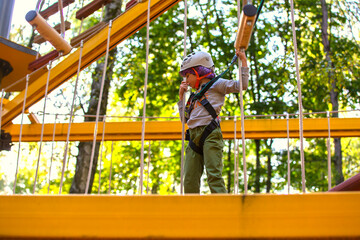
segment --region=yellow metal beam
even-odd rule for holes
[[[146,25],[148,3],[140,3],[122,14],[113,21],[110,39],[110,49],[113,49],[118,44],[133,34]],[[49,92],[54,90],[67,80],[76,74],[80,53],[80,49],[78,49],[68,56],[51,70],[49,85]],[[81,63],[81,69],[86,67],[106,53],[106,48],[108,32],[108,26],[101,30],[84,43],[82,60]],[[28,108],[43,98],[48,74],[46,72],[29,85],[26,101],[26,108]],[[12,121],[17,116],[21,113],[23,103],[25,94],[25,89],[11,101],[7,104],[2,113],[2,126],[4,126]],[[151,0],[151,21],[155,19],[164,12],[181,0]]]
[[[287,138],[287,124],[286,119],[262,119],[260,120],[245,120],[245,138],[250,139]],[[145,140],[181,140],[181,123],[178,121],[147,121],[145,129]],[[108,122],[105,126],[105,132],[104,139],[108,141],[115,140],[141,140],[141,133],[142,129],[141,122]],[[331,137],[360,137],[360,118],[347,118],[343,119],[335,118],[331,120]],[[316,119],[304,119],[304,137],[309,138],[324,138],[328,137],[327,118],[318,118]],[[93,137],[95,122],[86,122],[84,123],[73,123],[71,128],[70,141],[92,141]],[[22,141],[31,142],[35,142],[40,140],[41,124],[28,124],[23,126]],[[234,121],[226,120],[221,123],[222,130],[224,139],[234,139]],[[62,124],[56,123],[56,141],[65,141],[67,136],[68,124]],[[299,119],[289,119],[289,134],[291,138],[299,138]],[[16,142],[19,139],[20,125],[14,124],[3,128],[12,135],[12,141]],[[52,141],[54,124],[45,124],[43,141]],[[241,125],[238,120],[236,130],[237,138],[241,138]],[[102,137],[102,123],[100,122],[98,128],[98,133],[97,140],[100,141]]]
[[[260,239],[321,238],[342,239],[347,238],[356,239],[360,238],[360,210],[359,206],[360,198],[360,192],[348,192],[346,193],[321,193],[290,195],[209,195],[161,196],[157,195],[139,196],[94,196],[74,195],[48,196],[24,195],[0,196],[0,238],[6,239],[27,238],[31,239],[38,238],[47,239],[51,238],[78,239],[137,239],[150,238],[173,239],[246,239],[253,238]]]

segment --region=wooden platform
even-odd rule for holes
[[[21,45],[15,43],[4,38],[0,37],[0,50],[1,54],[0,59],[1,59],[9,63],[12,69],[10,73],[2,78],[1,81],[0,89],[8,89],[5,91],[9,92],[18,91],[22,91],[25,87],[25,81],[21,81],[17,84],[13,84],[17,81],[23,78],[25,78],[26,74],[30,74],[31,72],[27,67],[29,63],[36,59],[37,52]],[[29,80],[30,84],[34,80],[40,76],[38,76]]]
[[[360,239],[360,191],[350,193],[321,193],[290,195],[214,195],[159,196],[154,195],[144,196],[76,195],[42,196],[17,195],[13,196],[0,196],[0,239],[39,239],[150,239],[282,239],[294,238],[299,239],[347,239]]]
[[[58,12],[58,2],[55,3],[46,9],[40,12],[40,15],[45,19],[47,19],[52,15]],[[63,2],[63,6],[64,8],[71,4],[75,2],[75,0],[62,0]]]

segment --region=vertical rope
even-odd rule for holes
[[[62,0],[58,0],[58,9],[60,14],[61,26],[61,35],[64,39],[65,35],[65,25],[64,21],[63,6],[63,2]]]
[[[74,109],[74,106],[77,93],[77,88],[80,72],[82,58],[83,44],[83,40],[81,40],[80,47],[79,60],[78,64],[77,75],[75,83],[73,96],[71,108],[70,113],[68,128],[67,135],[64,152],[63,162],[61,179],[59,189],[59,194],[61,194],[62,190],[64,174],[66,164],[67,160],[67,153],[68,149],[69,141],[70,134],[72,121]]]
[[[104,65],[100,91],[98,103],[96,116],[96,120],[94,128],[93,142],[89,169],[87,179],[85,194],[87,194],[89,189],[91,174],[95,152],[96,140],[98,129],[99,114],[101,105],[102,98],[104,85],[105,81],[106,72],[108,61],[109,51],[110,39],[112,24],[112,20],[110,20],[109,23],[108,32],[107,43],[105,61]]]
[[[16,169],[14,182],[13,187],[13,194],[15,194],[17,179],[18,171],[19,167],[19,163],[21,154],[21,142],[22,138],[23,122],[24,115],[26,103],[28,87],[29,79],[29,75],[26,75],[26,81],[24,97],[23,105],[22,110],[21,120],[19,138],[19,142],[17,160]]]
[[[243,166],[244,187],[244,194],[247,194],[248,187],[247,186],[247,172],[246,157],[245,138],[244,119],[244,114],[243,97],[243,93],[242,74],[242,69],[241,71],[242,64],[240,59],[238,58],[239,75],[240,89],[240,99],[241,119],[241,132],[242,146]],[[238,1],[238,24],[240,20],[240,14],[241,10],[240,8],[240,4],[239,0]],[[251,4],[251,1],[248,1],[248,3],[250,2]],[[245,2],[244,0],[244,4],[245,6]]]
[[[182,122],[182,138],[181,157],[181,161],[180,186],[180,194],[183,194],[183,184],[184,166],[184,155],[185,137],[185,118],[184,114],[183,114],[181,122]],[[186,57],[187,51],[186,43],[187,35],[187,0],[185,0],[184,3],[185,4],[184,7],[184,58]],[[185,109],[185,93],[184,93],[182,105],[183,109]]]
[[[332,177],[331,172],[331,142],[330,125],[330,114],[328,110],[327,112],[328,128],[328,135],[327,144],[328,160],[328,190],[332,189],[331,188]]]
[[[287,166],[288,164],[287,169],[287,182],[288,190],[288,194],[290,194],[290,181],[291,173],[290,169],[291,171],[290,164],[290,147],[289,130],[289,115],[290,114],[286,113],[287,127]]]
[[[237,194],[238,192],[238,173],[237,150],[237,118],[238,117],[234,116],[234,194]]]
[[[78,34],[80,34],[82,29],[84,17],[83,19],[82,17],[80,25],[79,32]],[[82,0],[81,9],[84,5],[84,0]]]
[[[99,181],[98,194],[100,194],[101,180],[102,160],[102,155],[104,143],[105,128],[106,120],[106,115],[104,115],[103,118],[103,127],[102,134],[101,149],[99,155],[100,153],[99,169]]]
[[[101,16],[100,21],[101,23],[103,21],[104,17],[104,8],[105,10],[104,6],[106,5],[102,4]]]
[[[53,131],[52,139],[51,150],[51,154],[49,170],[49,176],[48,174],[49,178],[48,191],[47,193],[49,194],[51,181],[51,172],[52,168],[53,154],[55,138],[56,124],[57,118],[57,114],[55,114],[54,124]]]
[[[148,77],[148,71],[149,41],[149,34],[150,16],[150,12],[151,0],[148,1],[147,20],[147,28],[146,49],[146,66],[145,73],[144,94],[143,112],[142,119],[142,125],[141,146],[141,153],[140,174],[140,195],[142,195],[143,191],[143,180],[144,160],[144,148],[145,130],[145,126],[146,106],[147,89]]]
[[[69,17],[69,15],[70,7],[67,7],[67,12],[65,18],[66,21]],[[65,31],[66,31],[66,30],[65,29]]]
[[[36,169],[35,178],[33,188],[33,194],[35,193],[37,180],[39,166],[41,155],[42,145],[43,139],[44,129],[46,110],[46,105],[48,92],[48,88],[50,76],[51,69],[52,65],[52,61],[50,60],[48,65],[49,67],[48,72],[46,85],[45,89],[44,102],[43,111],[43,115],[42,122],[40,139],[38,157]]]
[[[2,120],[3,103],[4,95],[5,92],[3,88],[1,92],[1,96],[0,111],[0,137],[1,139],[1,134]]]
[[[148,187],[149,183],[150,168],[151,154],[151,142],[149,141],[148,155],[148,159],[147,172],[147,177],[146,181],[147,183],[146,192],[148,195],[149,185]]]
[[[65,25],[64,21],[63,6],[63,2],[62,0],[58,0],[58,9],[60,14],[61,26],[61,35],[64,39],[65,35]]]
[[[40,6],[43,1],[44,0],[38,0],[36,6],[35,10],[37,11],[35,12],[39,12],[40,10]]]
[[[299,69],[298,58],[297,47],[296,32],[295,28],[294,11],[294,5],[293,0],[290,0],[291,6],[291,11],[292,29],[294,48],[295,59],[296,73],[297,80],[298,96],[299,117],[299,124],[300,144],[301,168],[302,180],[302,191],[304,194],[306,190],[305,175],[305,164],[304,160],[303,131],[303,116],[302,101],[302,97],[301,86]]]
[[[39,51],[40,53],[41,45],[40,43],[38,46],[37,52],[39,52],[36,54],[36,58],[37,60],[40,56]]]
[[[80,34],[82,29],[83,23],[83,19],[82,17],[81,21],[78,34]]]
[[[114,141],[112,141],[111,149],[111,153],[110,166],[109,181],[109,183],[108,194],[112,193],[111,192],[111,188],[112,172],[112,167],[113,151]]]

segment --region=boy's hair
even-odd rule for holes
[[[212,73],[207,78],[211,79],[215,77],[216,76],[213,70],[209,68],[207,68],[203,66],[197,66],[193,68],[197,71],[197,72],[199,75],[199,77],[203,76],[207,74]],[[180,72],[180,75],[183,77],[185,77],[187,73],[191,74],[196,75],[193,69],[191,67]]]

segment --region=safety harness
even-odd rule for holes
[[[194,107],[196,101],[198,101],[209,113],[212,117],[211,122],[206,126],[202,135],[199,141],[199,146],[195,144],[190,137],[190,133],[187,129],[185,139],[189,141],[189,145],[191,149],[198,153],[198,154],[203,155],[203,148],[206,138],[218,127],[220,127],[218,116],[214,108],[206,98],[202,99],[206,92],[217,80],[227,73],[229,69],[237,60],[237,56],[235,55],[232,60],[229,66],[223,73],[216,77],[212,79],[207,83],[203,85],[198,93],[192,93],[187,101],[184,112],[185,116],[185,120],[186,122],[190,119],[190,115]],[[196,71],[195,72],[198,78],[198,75]]]

